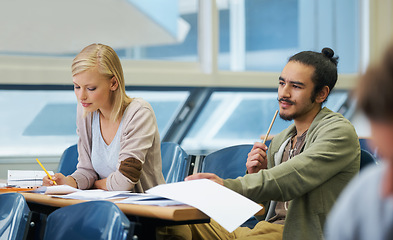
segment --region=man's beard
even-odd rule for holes
[[[286,121],[292,121],[293,119],[298,117],[298,113],[296,113],[289,115],[285,115],[280,112],[279,114],[280,118]],[[293,105],[297,104],[296,103],[287,99],[283,98],[277,98],[278,102],[285,102],[289,103]]]
[[[299,114],[295,113],[291,115],[285,115],[280,113],[279,115],[281,119],[285,120],[286,121],[291,121],[296,118],[299,116],[297,115]]]

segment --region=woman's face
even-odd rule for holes
[[[83,107],[86,112],[93,112],[99,109],[102,113],[106,112],[111,111],[112,107],[112,103],[111,99],[112,93],[118,87],[114,78],[109,79],[105,76],[99,73],[97,68],[94,68],[77,74],[73,77],[74,91],[78,101]]]

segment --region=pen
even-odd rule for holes
[[[275,120],[278,113],[278,110],[276,110],[275,114],[272,120],[267,132],[263,141],[263,143],[264,145],[268,137],[273,124]]]
[[[53,180],[51,176],[45,168],[38,159],[37,157],[36,160],[38,163],[42,168],[45,172],[49,178],[49,179],[53,181],[53,182],[56,186],[58,184]]]

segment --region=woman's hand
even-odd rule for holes
[[[106,186],[106,179],[107,181],[106,177],[105,179],[96,180],[94,183],[93,188],[99,189],[108,190]]]
[[[55,185],[53,181],[57,182],[57,185],[67,185],[77,188],[77,184],[75,180],[75,179],[70,176],[67,176],[67,177],[60,173],[56,173],[53,175],[51,175],[53,182],[48,176],[46,176],[43,179],[43,186],[53,186]]]

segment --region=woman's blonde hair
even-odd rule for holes
[[[75,75],[93,68],[97,68],[98,72],[104,76],[108,77],[108,81],[114,77],[118,83],[118,87],[113,93],[113,108],[110,117],[111,121],[115,121],[121,117],[125,109],[132,100],[129,96],[126,95],[125,88],[125,83],[122,66],[119,58],[115,51],[111,47],[102,44],[94,43],[84,48],[74,59],[72,65],[72,74],[73,78]]]

